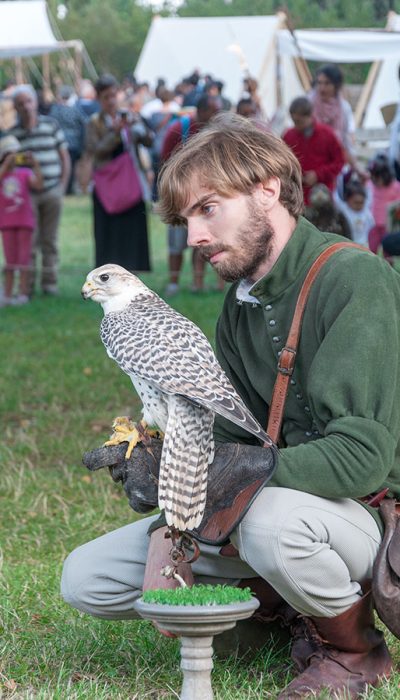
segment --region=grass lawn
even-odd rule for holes
[[[81,301],[80,289],[88,271],[93,267],[90,204],[86,198],[69,198],[66,203],[62,223],[60,297],[53,299],[37,296],[28,307],[0,309],[0,413],[3,439],[0,450],[0,698],[51,700],[162,699],[177,698],[181,677],[178,665],[178,643],[161,637],[148,622],[107,622],[90,618],[70,609],[59,597],[59,581],[63,559],[74,547],[136,518],[119,487],[113,483],[106,471],[89,474],[81,464],[82,452],[100,445],[108,436],[113,416],[123,414],[139,415],[139,406],[129,379],[108,359],[99,338],[100,306]],[[287,658],[277,669],[276,656],[269,649],[250,660],[216,660],[213,681],[216,700],[249,700],[275,697],[289,676]],[[211,340],[223,295],[213,290],[216,280],[211,269],[206,276],[210,290],[199,296],[184,290],[172,300],[173,305],[199,324]],[[154,290],[161,293],[167,281],[164,227],[153,217],[151,233],[153,272],[143,278]],[[369,694],[370,698],[400,699],[399,677],[396,673],[391,683]],[[183,286],[190,287],[190,264],[187,258]],[[399,645],[392,640],[391,648],[398,657]]]

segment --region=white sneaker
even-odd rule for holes
[[[168,296],[172,296],[176,295],[179,291],[179,285],[176,283],[169,283],[166,288],[165,291],[165,295]]]
[[[11,297],[7,297],[3,296],[5,297],[0,297],[0,307],[4,307],[13,305],[13,303],[14,299]]]

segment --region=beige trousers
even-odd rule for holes
[[[240,556],[236,557],[221,557],[219,547],[201,545],[201,557],[192,565],[196,583],[226,582],[235,585],[242,578],[261,576],[273,586],[296,610],[305,615],[331,617],[341,614],[360,598],[360,582],[372,576],[372,567],[381,539],[379,529],[374,519],[364,507],[349,499],[330,500],[289,489],[266,487],[258,496],[232,537]],[[111,619],[128,619],[136,617],[132,604],[141,593],[149,539],[146,531],[152,518],[146,518],[107,534],[80,547],[70,554],[64,565],[61,588],[64,599],[77,609],[99,617]]]
[[[39,251],[41,255],[41,287],[43,291],[53,293],[57,291],[58,265],[59,252],[58,248],[59,226],[62,209],[63,197],[63,193],[61,184],[46,191],[32,194],[32,200],[36,218],[36,226],[33,238],[31,266],[32,266],[31,285],[31,291],[33,291],[35,283],[37,260],[37,255]]]

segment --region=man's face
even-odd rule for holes
[[[210,97],[207,107],[202,110],[197,110],[197,119],[201,124],[205,124],[209,122],[218,112],[222,110],[222,100],[218,97]]]
[[[274,236],[274,232],[262,205],[260,195],[260,186],[257,186],[251,195],[238,193],[228,199],[203,186],[194,184],[191,190],[189,202],[181,214],[187,221],[188,231],[188,244],[198,249],[206,260],[210,262],[219,275],[228,282],[244,278],[258,279],[258,269],[270,258]]]
[[[347,199],[347,203],[350,208],[354,211],[358,212],[363,210],[365,203],[365,197],[363,194],[359,193],[355,193],[348,197]]]
[[[34,96],[27,92],[22,92],[15,97],[14,105],[20,119],[23,125],[31,120],[32,118],[37,116],[37,101]]]
[[[102,111],[107,114],[113,115],[116,113],[118,101],[118,90],[116,86],[111,86],[101,91],[98,98],[100,105]]]
[[[312,115],[306,115],[291,113],[291,117],[293,122],[296,129],[303,133],[304,132],[311,128],[313,123],[313,119]]]
[[[247,103],[242,105],[241,105],[237,112],[240,115],[246,118],[251,118],[256,116],[257,112],[257,111],[256,107],[254,103]]]

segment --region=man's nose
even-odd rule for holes
[[[210,237],[207,231],[207,229],[201,221],[192,220],[188,220],[187,226],[188,228],[188,246],[193,247],[210,243]]]

